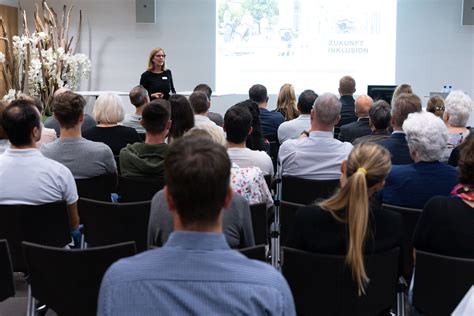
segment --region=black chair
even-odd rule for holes
[[[289,234],[293,226],[295,215],[298,209],[306,205],[301,204],[293,203],[285,201],[281,201],[280,204],[280,242],[281,246],[285,246],[289,244],[288,243]]]
[[[398,261],[399,249],[396,248],[383,253],[365,256],[365,266],[370,281],[366,289],[366,295],[359,296],[357,285],[353,280],[351,270],[345,263],[345,256],[339,256],[311,253],[282,246],[283,254],[283,262],[282,271],[292,291],[298,315],[377,315],[385,311],[389,311],[395,301],[397,288],[398,270]]]
[[[241,253],[247,257],[247,258],[262,261],[268,263],[267,256],[267,249],[266,245],[262,244],[251,247],[244,248],[237,250]]]
[[[416,267],[414,279],[413,300],[413,304],[418,310],[427,315],[433,316],[442,315],[450,315],[474,283],[474,259],[459,258],[434,254],[420,251],[416,251]]]
[[[78,193],[80,197],[103,201],[111,201],[111,193],[116,192],[117,182],[117,174],[105,174],[94,178],[82,179],[75,179]]]
[[[7,240],[0,240],[0,302],[10,297],[15,296],[15,287],[13,274],[12,263],[11,259]]]
[[[307,205],[312,203],[318,199],[324,199],[331,196],[339,186],[339,179],[335,180],[313,180],[290,176],[282,176],[282,194],[281,199],[285,201]]]
[[[394,211],[400,214],[402,218],[402,242],[403,244],[401,253],[402,271],[405,280],[410,281],[413,269],[414,264],[413,259],[413,238],[417,223],[420,216],[423,210],[419,209],[408,208],[385,204],[383,204],[382,209]]]
[[[120,156],[118,155],[114,155],[114,159],[116,163],[117,170],[117,174],[119,175],[121,174],[120,165]]]
[[[71,235],[68,210],[65,201],[41,205],[0,205],[0,239],[6,239],[9,245],[14,271],[21,272],[26,271],[26,266],[22,255],[21,244],[22,240],[55,247],[63,247],[71,242]]]
[[[36,299],[53,310],[59,315],[96,315],[99,290],[103,276],[110,265],[118,260],[135,254],[135,242],[130,242],[89,249],[69,249],[49,247],[23,241],[23,250],[28,269],[28,275],[27,280],[31,288],[29,292],[29,303],[28,310],[31,315]]]
[[[272,161],[274,167],[274,171],[278,170],[277,169],[278,154],[280,145],[277,139],[273,140],[268,139],[269,141],[269,155],[272,160]]]
[[[268,215],[266,205],[266,203],[260,203],[258,204],[254,204],[250,205],[250,208],[255,244],[268,244]]]
[[[131,202],[148,201],[152,199],[154,195],[164,187],[165,183],[164,178],[160,177],[155,179],[145,178],[131,177],[127,177],[119,176],[118,193],[120,197],[120,202]]]
[[[135,241],[138,253],[147,250],[148,226],[151,202],[149,201],[130,203],[115,203],[98,201],[82,198],[80,198],[78,204],[79,215],[84,226],[83,231],[83,239],[89,247],[101,246],[130,241]]]
[[[270,191],[270,193],[272,189],[274,189],[273,181],[272,180],[272,176],[270,175],[265,175],[264,178],[268,188]]]

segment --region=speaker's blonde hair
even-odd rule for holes
[[[369,279],[366,272],[364,262],[364,250],[366,237],[368,228],[369,212],[369,191],[374,185],[383,181],[390,171],[391,165],[390,155],[388,151],[379,145],[372,143],[363,143],[354,147],[347,160],[345,173],[347,177],[347,182],[329,199],[320,203],[320,207],[328,211],[338,220],[348,224],[348,245],[345,263],[351,268],[353,279],[357,282],[359,295],[365,294],[365,289]]]

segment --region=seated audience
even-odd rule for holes
[[[214,129],[220,133],[224,136],[224,133],[222,127],[217,125],[217,124],[210,120],[208,116],[208,112],[210,107],[210,102],[206,94],[202,92],[197,91],[192,93],[189,97],[189,101],[193,110],[194,114],[194,124],[196,127],[200,127],[204,125],[208,126]]]
[[[393,106],[395,99],[403,93],[406,94],[413,94],[413,91],[411,85],[407,84],[401,84],[397,86],[393,93],[392,98],[391,105]]]
[[[369,125],[369,110],[373,104],[372,98],[366,95],[361,95],[356,98],[355,103],[355,112],[357,117],[358,117],[357,121],[344,125],[340,127],[338,139],[344,142],[353,142],[356,138],[371,134],[371,129]]]
[[[439,95],[435,95],[431,97],[430,97],[428,101],[427,102],[426,111],[434,114],[442,119],[444,114],[445,107],[444,103],[444,99],[440,96]]]
[[[222,209],[228,207],[232,199],[232,191],[229,184],[231,164],[225,148],[206,138],[183,137],[172,144],[165,162],[166,185],[164,195],[172,215],[174,226],[174,231],[162,248],[154,249],[129,258],[120,259],[108,269],[102,281],[98,305],[98,315],[130,315],[134,314],[147,315],[218,315],[238,312],[250,315],[295,315],[295,309],[291,292],[283,276],[268,264],[249,259],[229,247],[222,232]]]
[[[0,100],[0,154],[2,154],[10,145],[10,141],[9,143],[8,137],[2,127],[2,114],[4,110],[8,105],[8,102],[6,101]]]
[[[284,122],[284,118],[282,114],[278,112],[272,112],[267,109],[268,103],[268,99],[267,91],[266,87],[260,84],[257,84],[252,86],[249,90],[249,99],[254,102],[258,105],[260,117],[260,121],[264,137],[269,141],[275,141],[277,138],[277,131],[280,124]]]
[[[180,137],[189,130],[194,127],[194,114],[190,104],[187,98],[183,95],[175,94],[170,96],[169,100],[171,108],[171,119],[172,123],[171,128],[168,135],[168,143],[172,143],[172,142]]]
[[[128,144],[132,144],[136,142],[141,142],[142,140],[134,128],[118,125],[124,118],[123,104],[119,96],[113,93],[104,93],[98,97],[95,103],[93,111],[93,115],[98,125],[90,128],[82,133],[84,138],[94,141],[104,143],[110,147],[114,155],[119,155],[121,149],[125,147]]]
[[[359,137],[355,139],[352,143],[354,145],[365,142],[374,142],[382,140],[388,138],[389,136],[388,128],[390,127],[391,115],[390,111],[391,111],[390,105],[386,101],[382,100],[378,100],[373,104],[369,110],[369,126],[371,129],[371,134]]]
[[[255,166],[260,168],[264,174],[274,176],[273,164],[271,159],[265,151],[252,150],[246,147],[246,140],[252,130],[252,117],[250,111],[245,107],[234,105],[226,111],[224,118],[224,130],[226,134],[228,153],[232,162],[243,168]]]
[[[410,155],[416,163],[405,165],[394,165],[386,181],[385,186],[380,196],[383,203],[405,207],[422,209],[427,201],[432,197],[436,195],[448,196],[457,181],[456,169],[439,161],[442,156],[448,137],[447,129],[442,120],[437,117],[433,114],[428,112],[412,113],[403,124],[403,130],[406,134]]]
[[[268,141],[265,140],[262,129],[260,121],[260,114],[258,106],[256,103],[248,99],[247,100],[237,103],[236,106],[240,106],[248,109],[252,116],[252,131],[247,138],[246,143],[246,147],[252,150],[268,151],[269,145]]]
[[[450,256],[470,258],[474,258],[474,146],[474,135],[470,134],[460,146],[459,177],[459,184],[456,185],[451,192],[451,196],[438,196],[434,197],[428,201],[425,206],[418,222],[414,237],[414,247],[419,250]]]
[[[339,81],[339,86],[338,90],[340,95],[341,109],[340,113],[341,118],[339,122],[335,125],[335,138],[338,139],[339,128],[344,125],[357,121],[357,117],[355,113],[355,101],[353,96],[356,90],[356,83],[354,79],[350,76],[343,76]]]
[[[134,105],[136,109],[134,114],[126,114],[122,123],[123,126],[131,127],[135,129],[139,134],[144,134],[145,130],[140,123],[142,116],[143,107],[150,101],[149,95],[147,90],[143,86],[139,85],[131,90],[129,94],[129,98],[132,105]]]
[[[113,154],[110,148],[103,143],[87,140],[81,136],[81,126],[84,120],[84,114],[83,112],[86,102],[82,96],[69,91],[59,95],[53,99],[52,106],[55,117],[60,125],[60,137],[52,143],[43,145],[40,150],[43,155],[64,165],[71,171],[75,179],[80,179],[91,178],[105,174],[117,173],[117,169]]]
[[[309,129],[311,124],[310,121],[310,113],[313,106],[314,102],[318,96],[313,90],[304,90],[299,96],[297,106],[300,115],[296,118],[292,120],[284,122],[279,126],[278,131],[278,139],[280,144],[289,139],[295,139],[299,137],[302,132]]]
[[[164,160],[168,151],[169,146],[164,142],[167,136],[171,126],[170,113],[170,102],[164,99],[155,99],[146,105],[142,112],[142,119],[140,123],[144,128],[146,132],[146,139],[144,143],[140,142],[129,144],[120,151],[120,161],[121,175],[125,177],[148,177],[156,178],[163,177],[164,170],[163,169]]]
[[[387,210],[382,210],[380,204],[369,198],[383,187],[385,179],[390,170],[391,164],[388,151],[381,146],[371,143],[364,143],[356,146],[349,155],[348,160],[343,162],[341,168],[341,189],[327,200],[299,209],[289,238],[289,246],[295,248],[313,252],[338,255],[346,254],[346,261],[358,286],[359,293],[363,293],[369,280],[366,273],[364,262],[364,253],[376,253],[385,251],[401,245],[402,222],[400,214]]]
[[[391,124],[393,128],[393,133],[387,138],[376,142],[387,149],[388,149],[391,154],[392,164],[394,165],[409,164],[413,163],[408,146],[405,133],[402,128],[404,122],[410,113],[421,112],[422,110],[420,98],[417,95],[404,93],[392,101],[391,118]]]
[[[42,124],[40,114],[32,101],[28,100],[13,100],[2,113],[2,126],[9,139],[11,144],[0,157],[0,181],[3,185],[0,191],[0,204],[12,205],[17,204],[38,205],[60,201],[67,201],[71,230],[75,230],[79,224],[79,218],[77,210],[77,204],[78,196],[75,181],[69,169],[63,165],[42,155],[36,147],[36,141],[40,140]]]
[[[337,179],[341,176],[340,169],[341,162],[346,159],[353,147],[350,143],[340,141],[334,138],[334,127],[340,119],[341,103],[335,95],[330,93],[325,93],[316,99],[310,115],[311,128],[309,130],[307,138],[304,133],[301,139],[287,140],[281,145],[278,158],[280,162],[283,175],[287,175],[316,180],[328,180]]]
[[[296,97],[294,87],[292,84],[286,83],[280,89],[279,94],[277,100],[277,106],[275,112],[278,112],[282,114],[286,122],[294,119],[298,117],[299,113],[296,104]]]
[[[206,84],[199,84],[194,88],[193,92],[199,91],[205,93],[208,98],[210,105],[211,103],[212,90],[210,86]],[[207,115],[210,120],[214,122],[217,126],[223,127],[223,118],[221,114],[209,111],[208,111]]]

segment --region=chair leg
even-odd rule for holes
[[[397,316],[405,316],[405,292],[407,288],[407,284],[404,278],[400,276],[397,286]]]
[[[32,296],[31,287],[32,286],[28,285],[28,289],[27,308],[27,316],[35,316],[36,314],[36,301],[34,297]]]

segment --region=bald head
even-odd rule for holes
[[[356,98],[355,103],[355,112],[358,117],[364,117],[368,116],[369,112],[369,110],[373,104],[373,99],[370,97],[366,95],[361,95]]]

